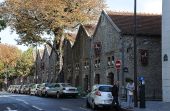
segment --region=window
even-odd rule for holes
[[[84,62],[84,68],[87,69],[89,68],[89,64],[87,60],[85,61]]]
[[[94,66],[95,64],[95,68],[99,68],[100,66],[100,59],[98,57],[95,61],[95,62]]]
[[[101,42],[97,42],[95,43],[94,44],[94,52],[96,57],[99,57],[101,53],[101,47],[102,49]]]
[[[141,63],[143,66],[147,66],[148,64],[148,54],[149,56],[148,50],[145,50],[141,49],[140,51],[141,59]]]
[[[109,66],[113,66],[114,64],[114,56],[110,56],[108,57],[107,58],[107,65]]]
[[[112,65],[111,64],[111,58],[110,57],[106,58],[108,59],[108,66]]]
[[[111,92],[112,91],[112,87],[110,86],[100,86],[99,89],[99,91],[106,92]]]
[[[77,70],[79,70],[79,64],[77,62],[75,68]]]

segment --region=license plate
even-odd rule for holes
[[[113,103],[112,102],[112,100],[104,100],[104,103],[109,104]]]

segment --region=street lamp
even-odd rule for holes
[[[135,86],[134,95],[134,106],[137,107],[138,107],[138,101],[137,98],[138,100],[137,96],[138,98],[137,93],[137,58],[136,54],[137,50],[136,43],[136,31],[137,27],[135,26],[137,26],[136,15],[136,1],[138,0],[134,0],[134,37],[133,41],[134,45],[134,88]]]

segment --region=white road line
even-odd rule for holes
[[[19,111],[17,110],[11,110],[11,108],[10,107],[6,107],[7,110],[10,111]]]
[[[41,111],[44,110],[36,106],[32,105],[32,107],[37,109]]]
[[[59,107],[64,111],[72,111],[74,110],[67,108],[63,107]]]
[[[15,99],[22,102],[28,105],[30,104],[24,100],[20,99]]]
[[[86,111],[91,111],[91,110],[81,107],[79,108]]]

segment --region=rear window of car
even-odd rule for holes
[[[66,83],[64,84],[65,83],[61,84],[63,87],[71,87],[71,85]]]
[[[110,86],[100,86],[99,89],[99,91],[106,92],[111,92],[112,91],[112,87]]]

